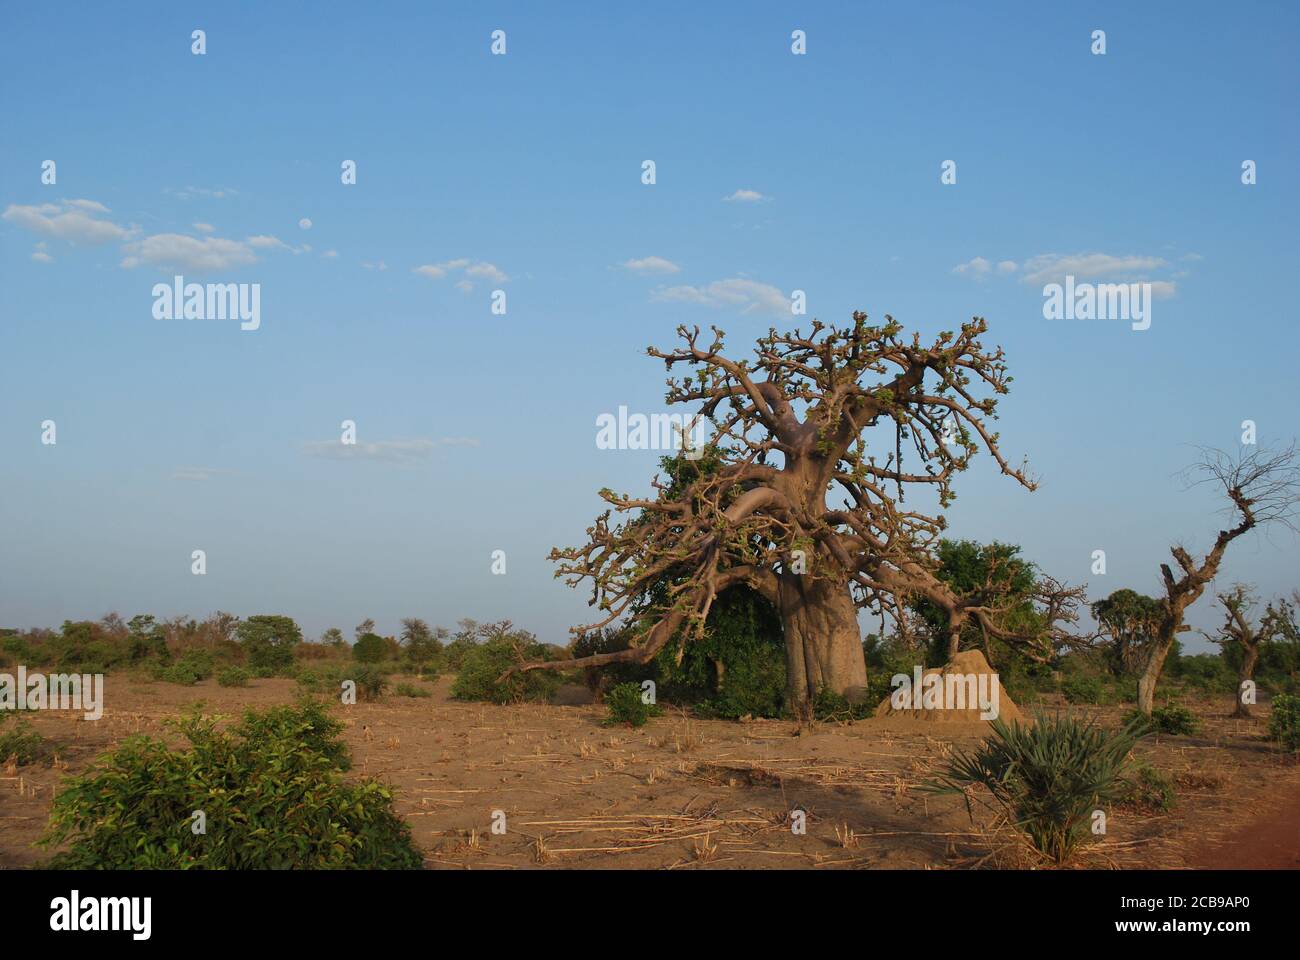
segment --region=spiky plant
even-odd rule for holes
[[[1025,832],[1036,850],[1058,864],[1068,860],[1079,843],[1088,835],[1094,810],[1121,797],[1130,753],[1137,742],[1150,728],[1139,720],[1114,733],[1067,716],[1041,717],[1037,723],[1025,726],[993,721],[993,733],[972,753],[958,750],[940,777],[922,789],[938,794],[961,794],[973,815],[971,787],[984,786],[1011,823]]]

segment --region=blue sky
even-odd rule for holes
[[[1184,492],[1175,475],[1199,443],[1234,449],[1243,419],[1255,419],[1263,443],[1296,435],[1297,89],[1298,8],[1281,4],[822,4],[377,4],[7,5],[0,34],[0,358],[0,625],[37,626],[107,613],[286,612],[312,634],[373,616],[387,633],[406,615],[441,623],[509,617],[553,643],[589,616],[584,594],[553,580],[548,548],[577,542],[601,506],[596,489],[646,490],[658,453],[596,450],[594,418],[604,411],[662,411],[664,370],[641,351],[671,342],[676,323],[719,324],[736,347],[788,319],[779,300],[802,288],[811,316],[842,322],[857,308],[931,335],[984,315],[1016,378],[999,423],[1006,453],[1028,456],[1042,487],[1032,495],[994,474],[986,456],[961,481],[950,518],[955,535],[1015,541],[1046,570],[1102,596],[1123,585],[1154,593],[1171,542],[1203,550],[1218,528],[1207,491]],[[1044,321],[1043,278],[1069,269],[1095,280],[1148,280],[1160,286],[1149,331],[1118,321]],[[195,281],[260,283],[262,325],[153,319],[151,286],[180,273]],[[1234,544],[1217,585],[1247,580],[1268,597],[1300,586],[1300,542],[1284,531]],[[359,425],[356,456],[328,455],[346,418]],[[1218,622],[1208,595],[1192,612],[1198,627]],[[1107,576],[1089,574],[1092,550],[1107,550]],[[208,574],[190,575],[191,550],[207,551]],[[507,315],[489,312],[491,290],[507,291]],[[341,161],[357,161],[357,185],[340,184]],[[492,30],[506,30],[507,55],[489,53]],[[507,551],[507,576],[489,572],[494,549]],[[793,29],[807,31],[807,55],[790,53]],[[940,184],[940,163],[957,162],[957,184]],[[207,54],[191,54],[192,30],[206,30]],[[1106,31],[1107,54],[1090,53],[1092,30]],[[44,420],[57,422],[57,445],[40,444]],[[1257,162],[1258,184],[1240,183],[1245,159]],[[41,184],[44,160],[57,161],[57,184]],[[641,184],[644,159],[656,161],[657,183]]]

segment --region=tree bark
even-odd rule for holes
[[[1152,714],[1155,693],[1166,659],[1172,647],[1172,639],[1157,638],[1153,643],[1143,671],[1138,680],[1138,709],[1148,717]]]
[[[1239,674],[1239,681],[1236,693],[1236,708],[1233,716],[1244,718],[1248,718],[1252,716],[1249,706],[1243,699],[1245,683],[1253,678],[1259,655],[1258,645],[1253,644],[1243,644],[1243,659]]]
[[[801,717],[823,687],[856,702],[865,698],[867,678],[856,608],[848,584],[794,574],[785,574],[780,577],[778,608],[783,622],[787,652],[787,698],[791,711]]]

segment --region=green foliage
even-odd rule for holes
[[[1268,730],[1269,738],[1278,742],[1288,751],[1300,751],[1300,696],[1280,694],[1273,697],[1271,704],[1271,712]]]
[[[1092,811],[1101,805],[1117,801],[1124,796],[1129,753],[1145,731],[1142,724],[1131,724],[1119,732],[1110,732],[1068,716],[1042,717],[1029,726],[992,721],[992,734],[972,753],[959,750],[938,779],[924,789],[934,793],[963,795],[970,811],[971,797],[966,788],[979,785],[985,788],[1012,823],[1026,833],[1036,850],[1057,863],[1065,862],[1090,832]]]
[[[399,683],[394,688],[394,695],[412,698],[430,698],[433,694],[426,688],[409,683]]]
[[[1062,680],[1061,691],[1066,701],[1073,704],[1104,705],[1112,701],[1112,688],[1099,677],[1084,675],[1071,675]]]
[[[1169,735],[1192,735],[1200,729],[1200,721],[1191,710],[1174,703],[1168,703],[1164,706],[1154,708],[1149,720],[1152,730]],[[1131,723],[1143,718],[1139,711],[1133,709],[1125,717],[1125,722]]]
[[[500,704],[547,700],[562,681],[551,670],[536,670],[514,673],[504,681],[500,679],[506,670],[526,661],[551,658],[551,651],[526,631],[515,630],[506,622],[495,626],[486,641],[473,647],[464,654],[459,672],[451,688],[452,697],[462,700],[482,700]]]
[[[278,671],[292,666],[294,646],[303,641],[302,633],[296,622],[287,616],[273,615],[258,615],[247,618],[237,626],[236,635],[244,649],[249,667],[254,669]]]
[[[1230,694],[1235,692],[1237,681],[1235,670],[1229,666],[1225,657],[1217,654],[1180,655],[1171,665],[1168,661],[1166,669],[1170,678],[1180,681],[1187,687],[1209,693]]]
[[[366,701],[378,700],[389,686],[389,681],[382,671],[372,664],[360,664],[345,672],[344,680],[351,679],[356,685],[357,700]]]
[[[814,719],[825,722],[840,722],[870,718],[879,702],[868,698],[854,704],[843,695],[823,686],[813,699],[812,710]]]
[[[151,666],[153,679],[182,685],[191,686],[212,676],[215,671],[215,663],[211,652],[200,650],[190,650],[172,664],[155,663]]]
[[[1125,778],[1123,789],[1118,801],[1122,805],[1139,812],[1151,814],[1167,813],[1173,810],[1177,804],[1176,790],[1171,780],[1155,768],[1145,763],[1139,763],[1132,776]]]
[[[1091,613],[1101,627],[1109,633],[1112,641],[1103,652],[1106,666],[1115,677],[1126,676],[1134,672],[1153,641],[1161,613],[1161,606],[1159,601],[1126,588],[1115,591],[1107,597],[1092,604]]]
[[[1033,564],[1020,558],[1020,546],[997,542],[982,544],[973,540],[958,541],[942,539],[937,546],[938,577],[960,597],[975,597],[1007,607],[1002,619],[1008,629],[1023,630],[1039,619],[1030,599],[1035,586],[1037,571]],[[932,639],[926,666],[936,667],[945,664],[948,658],[947,642],[948,618],[942,609],[925,598],[917,597],[910,606],[926,624]],[[977,623],[965,624],[961,641],[962,649],[978,646],[983,638]]]
[[[69,781],[55,799],[44,846],[68,845],[50,864],[58,869],[415,869],[423,858],[411,842],[409,828],[393,810],[391,789],[374,779],[344,780],[348,752],[338,737],[339,725],[311,702],[248,715],[228,731],[218,731],[216,719],[193,716],[177,723],[191,747],[174,751],[165,742],[146,737],[132,737],[87,774]],[[196,809],[206,814],[206,833],[195,834],[191,828]]]
[[[363,663],[374,663],[384,660],[388,653],[388,646],[383,637],[373,633],[365,633],[358,638],[352,649],[353,660]]]
[[[0,729],[0,765],[13,761],[18,766],[28,765],[47,758],[51,752],[46,740],[33,730],[25,720],[20,720],[17,724]],[[4,711],[0,716],[0,720],[4,719],[9,711]]]
[[[654,666],[664,699],[701,704],[712,716],[735,719],[743,716],[774,717],[781,715],[786,685],[786,649],[781,621],[771,603],[750,588],[742,585],[721,592],[712,604],[703,637],[686,644],[679,665],[676,646],[672,642],[655,658]]]
[[[251,674],[244,668],[236,666],[231,666],[223,669],[217,674],[217,683],[223,687],[247,687]]]
[[[407,659],[415,666],[417,674],[424,665],[436,661],[442,653],[442,644],[435,633],[426,622],[418,618],[408,618],[403,620],[400,641]]]
[[[651,718],[662,713],[656,704],[644,702],[641,686],[635,682],[618,684],[605,693],[604,701],[608,709],[608,716],[604,722],[608,725],[618,725],[623,724],[636,728],[643,726]]]

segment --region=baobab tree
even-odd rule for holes
[[[1254,448],[1236,455],[1210,448],[1201,448],[1200,458],[1183,472],[1188,487],[1209,484],[1221,490],[1226,499],[1225,511],[1233,525],[1219,531],[1210,550],[1198,561],[1180,544],[1170,548],[1180,573],[1176,576],[1169,564],[1160,565],[1164,595],[1158,599],[1159,610],[1154,619],[1154,628],[1138,686],[1138,708],[1149,716],[1154,706],[1154,694],[1166,659],[1178,633],[1190,629],[1183,623],[1186,610],[1197,600],[1217,574],[1228,545],[1253,529],[1276,525],[1294,530],[1295,507],[1300,500],[1300,455],[1294,442],[1284,448]]]
[[[961,597],[936,575],[935,547],[947,523],[941,511],[954,501],[953,480],[984,449],[1002,473],[1032,491],[1026,469],[1008,464],[988,423],[1011,380],[1000,349],[986,350],[979,338],[988,328],[981,317],[924,345],[890,317],[876,327],[859,311],[845,328],[813,322],[809,333],[772,331],[758,340],[752,358],[734,359],[724,354],[724,334],[714,327],[711,342],[697,328],[678,327],[680,347],[647,350],[670,371],[667,402],[693,407],[694,422],[711,424],[712,440],[686,457],[700,463],[687,482],[654,480],[652,498],[601,491],[601,497],[624,519],[613,523],[609,508],[588,529],[585,545],[552,551],[558,576],[575,586],[588,581],[602,619],[573,629],[579,635],[635,614],[642,630],[629,649],[562,661],[522,664],[518,669],[563,669],[649,660],[675,638],[681,645],[698,639],[717,595],[742,583],[769,600],[781,618],[786,646],[788,706],[801,715],[821,688],[856,699],[865,691],[866,675],[857,610],[897,611],[919,596],[938,607],[956,636],[972,618],[995,637],[1030,646],[1043,640],[1007,630],[984,598]],[[932,491],[933,510],[907,503],[910,492]],[[651,593],[659,597],[651,611],[639,607]]]

